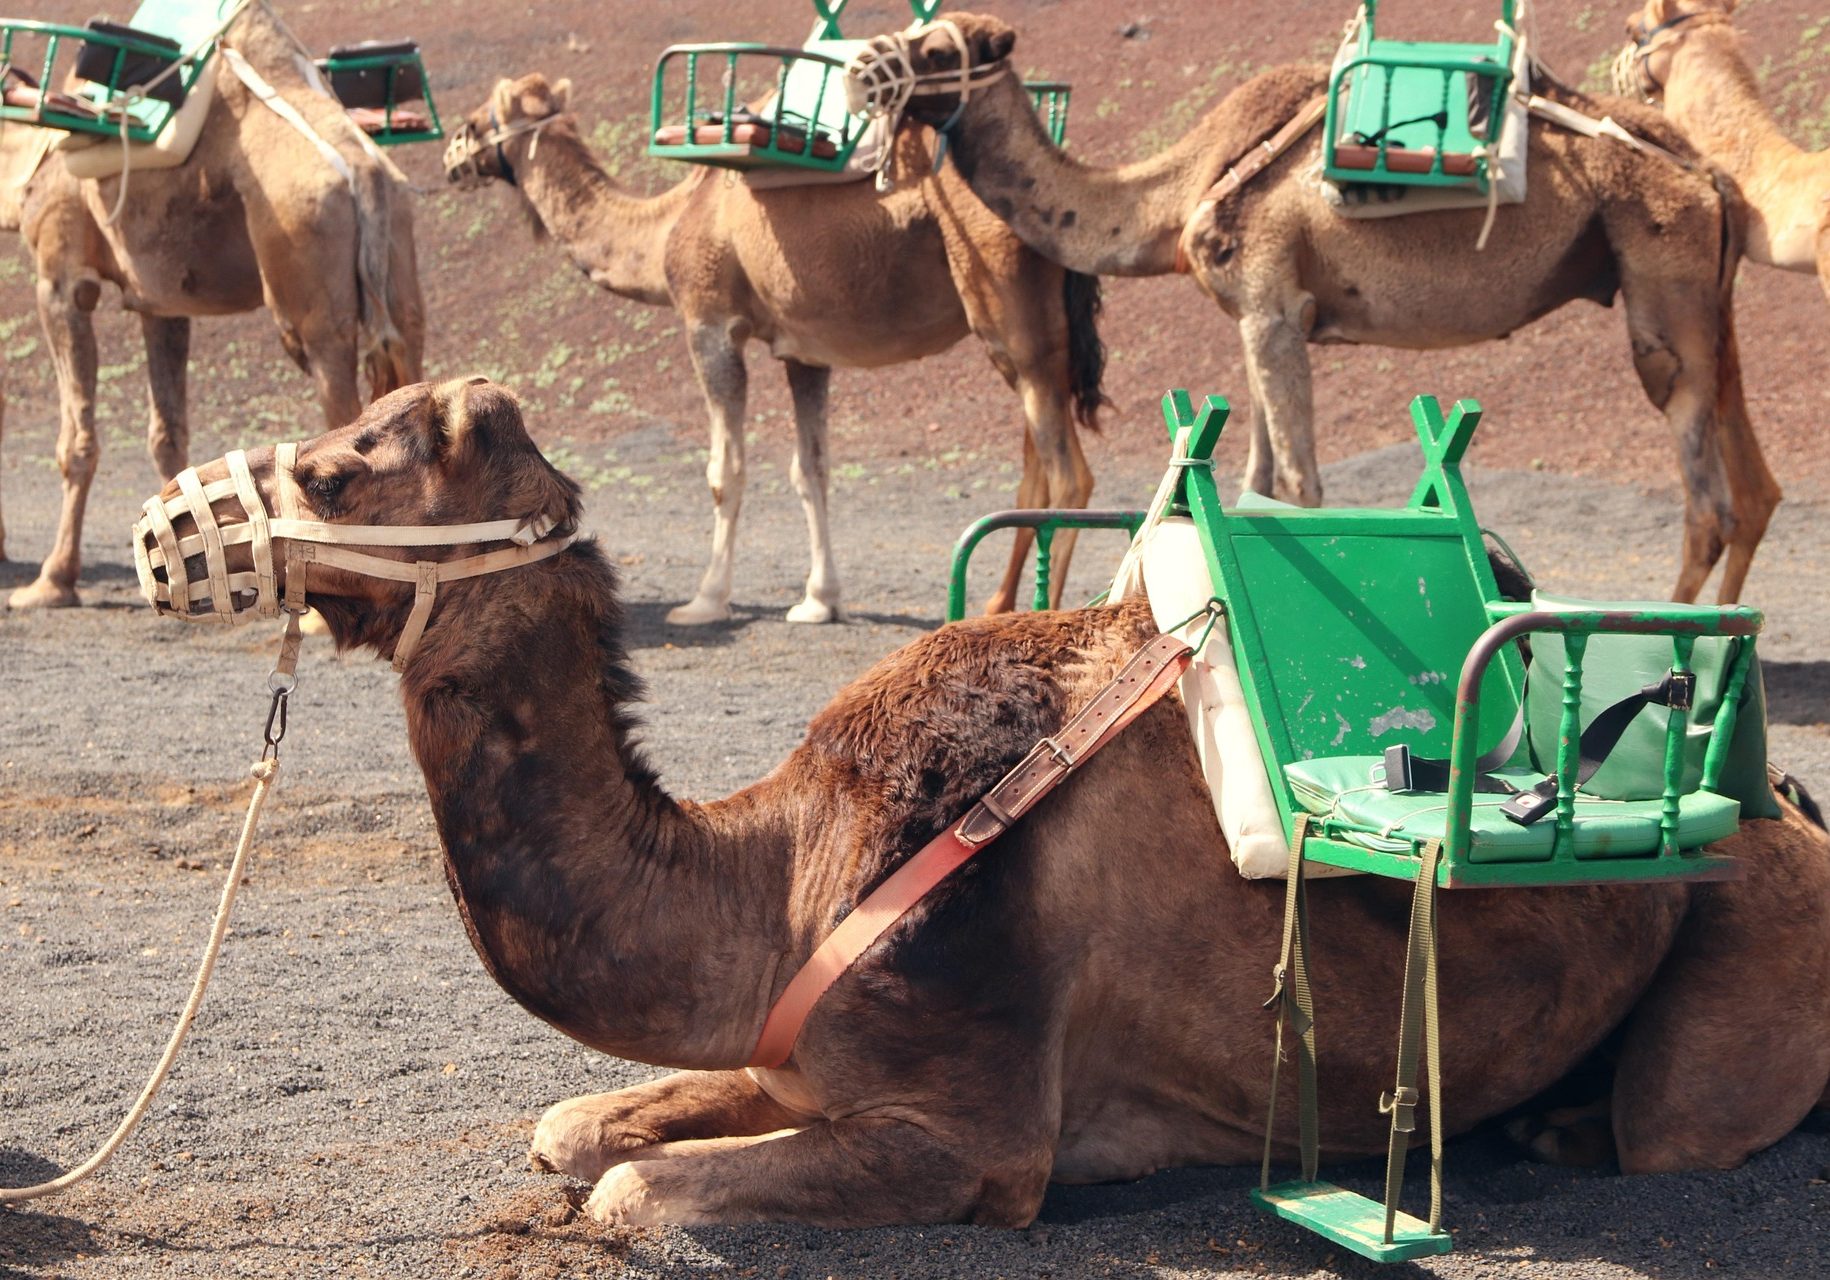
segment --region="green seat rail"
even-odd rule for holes
[[[0,20],[0,62],[8,68],[20,67],[25,48],[42,39],[36,90],[10,89],[0,107],[0,120],[114,137],[123,135],[121,115],[109,116],[109,107],[126,116],[125,136],[130,142],[149,143],[159,136],[177,108],[164,100],[140,97],[127,99],[130,87],[121,83],[129,54],[183,63],[176,76],[185,95],[190,92],[215,46],[200,51],[185,49],[196,57],[174,56],[171,49],[132,38],[80,27],[18,19]],[[85,89],[69,94],[55,88],[63,79],[59,62],[69,45],[113,50],[109,78],[91,81]],[[35,102],[23,100],[35,94]]]
[[[970,525],[959,537],[953,553],[948,587],[947,622],[959,621],[965,616],[967,601],[967,574],[971,555],[986,536],[1001,529],[1030,529],[1036,534],[1036,571],[1032,607],[1038,611],[1048,609],[1051,595],[1051,557],[1054,535],[1061,530],[1121,530],[1133,538],[1147,516],[1143,510],[1121,509],[1108,510],[1039,508],[1008,510],[989,514]]]

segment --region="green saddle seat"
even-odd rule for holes
[[[1441,793],[1388,791],[1380,780],[1383,757],[1359,754],[1290,762],[1283,771],[1292,794],[1308,813],[1330,821],[1328,833],[1376,851],[1405,852],[1416,842],[1442,838],[1447,814],[1446,796]],[[1612,800],[1577,794],[1573,829],[1575,858],[1588,859],[1646,856],[1659,852],[1662,800]],[[1470,862],[1530,862],[1552,858],[1556,824],[1552,816],[1527,826],[1513,822],[1498,810],[1508,797],[1497,793],[1477,793],[1472,800]],[[1732,835],[1738,827],[1741,806],[1734,798],[1697,790],[1680,798],[1677,838],[1680,849],[1691,850]],[[1538,770],[1507,766],[1492,774],[1522,789],[1535,785],[1544,775]]]

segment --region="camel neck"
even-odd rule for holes
[[[1155,156],[1114,168],[1095,168],[1071,158],[1051,141],[1018,78],[1008,74],[972,98],[954,131],[951,154],[962,176],[989,208],[1006,220],[1024,243],[1069,269],[1095,275],[1156,276],[1173,272],[1177,239],[1200,196],[1213,181],[1215,135],[1221,130],[1220,111],[1213,112],[1180,140]]]
[[[675,221],[696,184],[695,176],[654,197],[635,197],[619,188],[568,119],[514,141],[513,162],[517,183],[545,230],[566,247],[573,260],[586,270],[593,282],[617,294],[652,305],[667,305],[670,301],[664,266],[665,246]]]
[[[1666,109],[1675,122],[1698,148],[1726,169],[1744,187],[1757,180],[1768,167],[1803,152],[1786,137],[1762,99],[1756,77],[1744,58],[1738,34],[1723,22],[1695,30],[1674,48],[1664,93]]]
[[[473,944],[494,979],[525,1008],[587,1045],[620,1057],[679,1067],[725,1067],[748,1058],[767,1003],[774,959],[783,947],[789,841],[754,788],[707,807],[676,802],[663,791],[631,742],[631,706],[641,687],[626,665],[612,575],[594,546],[580,546],[541,566],[450,587],[402,682],[410,740],[425,778],[445,854],[447,877]]]

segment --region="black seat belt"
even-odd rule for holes
[[[1602,710],[1583,731],[1578,742],[1579,762],[1575,784],[1578,788],[1599,770],[1639,713],[1650,704],[1688,711],[1695,698],[1696,678],[1693,672],[1669,671],[1660,681],[1646,686]],[[1524,700],[1512,725],[1500,743],[1477,759],[1475,791],[1510,794],[1511,798],[1500,806],[1501,812],[1518,825],[1531,825],[1555,809],[1558,786],[1556,774],[1548,775],[1533,786],[1521,789],[1490,772],[1511,757],[1522,734],[1524,722]],[[1406,745],[1397,745],[1385,751],[1385,786],[1392,791],[1447,791],[1450,771],[1447,760],[1414,756]]]

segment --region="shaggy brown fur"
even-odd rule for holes
[[[82,520],[102,444],[95,417],[98,358],[91,316],[109,282],[142,321],[150,389],[149,451],[161,475],[170,478],[188,463],[186,381],[191,318],[270,308],[289,356],[310,376],[327,426],[345,425],[360,413],[359,366],[369,379],[371,395],[380,395],[420,378],[425,321],[417,276],[409,192],[397,169],[372,155],[339,105],[308,86],[295,64],[297,44],[265,3],[250,6],[224,37],[336,148],[357,176],[354,193],[311,144],[224,69],[197,147],[184,165],[168,170],[133,170],[120,218],[109,224],[122,179],[77,180],[54,152],[34,171],[20,207],[0,209],[4,224],[21,230],[36,267],[38,306],[58,378],[62,422],[55,452],[63,481],[63,507],[54,543],[35,581],[10,595],[11,608],[76,606]],[[14,126],[0,133],[0,153],[10,158],[36,146],[40,130]]]
[[[711,420],[712,440],[707,476],[715,512],[711,559],[695,597],[668,615],[677,624],[705,623],[729,617],[737,523],[744,491],[745,347],[756,339],[783,362],[796,408],[797,448],[791,474],[808,520],[812,562],[803,599],[788,614],[790,621],[821,622],[837,617],[840,592],[827,515],[826,402],[831,369],[880,367],[937,354],[973,332],[985,341],[995,368],[1021,398],[1027,422],[1019,506],[1084,507],[1094,485],[1075,428],[1093,425],[1101,403],[1104,350],[1097,335],[1098,281],[1063,270],[1026,249],[950,171],[933,174],[923,138],[900,139],[897,190],[880,195],[868,181],[756,190],[726,172],[698,167],[676,187],[646,200],[623,192],[584,142],[569,111],[570,82],[534,74],[499,83],[465,125],[474,154],[463,158],[482,177],[513,178],[540,232],[553,236],[594,283],[622,296],[679,311]],[[989,612],[1012,609],[1033,534],[1021,530]],[[1070,529],[1055,544],[1050,591],[1059,600],[1073,543]],[[475,142],[497,128],[543,119],[551,123],[493,148]]]
[[[827,993],[783,1070],[741,1071],[772,1000],[834,922],[1029,746],[1088,700],[1153,630],[1144,604],[976,620],[921,637],[842,689],[787,760],[754,786],[705,806],[668,798],[632,743],[631,704],[639,690],[621,645],[615,574],[590,541],[533,567],[446,587],[402,679],[409,734],[428,786],[455,898],[477,952],[503,987],[534,1014],[602,1052],[690,1070],[655,1083],[554,1106],[536,1129],[534,1162],[598,1182],[589,1209],[603,1221],[688,1223],[793,1220],[832,1226],[962,1220],[1020,1226],[1035,1216],[1047,1182],[1132,1178],[1169,1165],[1256,1160],[1268,1100],[1271,1020],[1261,1007],[1278,943],[1283,887],[1241,879],[1231,868],[1178,707],[1156,706],[990,850],[914,910]],[[1456,1133],[1535,1096],[1616,1031],[1623,1056],[1612,1125],[1628,1171],[1734,1166],[1796,1125],[1830,1081],[1830,839],[1789,809],[1717,846],[1747,861],[1746,880],[1722,885],[1455,892],[1441,901],[1446,1125]],[[308,505],[337,522],[447,522],[577,513],[577,492],[538,455],[507,392],[479,381],[401,390],[300,452]],[[1339,1157],[1381,1150],[1387,1130],[1375,1102],[1390,1078],[1410,888],[1359,877],[1311,887],[1326,1152]],[[341,641],[391,653],[411,589],[314,568],[308,595]],[[272,493],[272,452],[251,454],[257,480]]]
[[[1719,598],[1735,600],[1779,496],[1747,417],[1732,329],[1731,284],[1740,254],[1740,212],[1728,182],[1622,145],[1532,123],[1528,199],[1499,209],[1486,251],[1475,249],[1484,211],[1462,210],[1366,220],[1340,217],[1309,178],[1321,148],[1318,128],[1222,204],[1203,199],[1217,177],[1326,88],[1326,68],[1282,66],[1238,87],[1180,141],[1155,157],[1113,169],[1089,168],[1058,150],[1035,119],[1017,75],[1003,77],[972,97],[952,131],[960,173],[1026,244],[1070,269],[1149,276],[1173,271],[1179,244],[1198,282],[1240,326],[1254,422],[1244,485],[1311,505],[1320,502],[1308,344],[1347,342],[1430,349],[1497,339],[1573,300],[1624,300],[1633,358],[1647,396],[1666,416],[1676,438],[1687,503],[1683,566],[1673,595],[1693,600],[1726,550]],[[1675,152],[1687,145],[1656,113],[1621,102],[1599,104],[1551,84],[1539,90],[1595,115],[1609,114]],[[1010,57],[1016,34],[996,18],[952,13],[978,66]],[[961,55],[952,40],[937,32],[915,42],[910,55],[919,73],[956,69]],[[952,116],[956,97],[917,99],[911,115],[930,125]]]

